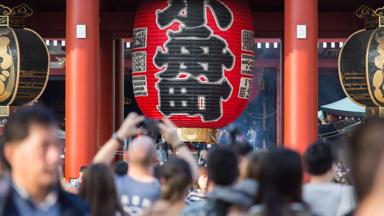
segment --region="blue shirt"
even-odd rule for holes
[[[15,204],[20,215],[27,216],[59,216],[60,214],[60,206],[58,200],[58,190],[56,189],[49,193],[46,198],[44,202],[43,202],[38,205],[32,202],[29,197],[27,193],[21,188],[16,186],[17,185],[12,185],[12,189],[10,190],[14,190],[14,196],[12,196],[13,201]]]

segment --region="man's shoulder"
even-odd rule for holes
[[[332,183],[307,183],[305,184],[304,185],[304,189],[333,189],[339,187],[339,185]]]
[[[154,177],[152,176],[148,177],[152,180],[148,181],[144,181],[140,180],[140,178],[127,175],[121,176],[115,175],[115,181],[127,181],[135,183],[146,184],[159,184],[158,180]]]
[[[141,178],[130,176],[128,175],[127,177],[132,185],[137,186],[143,187],[145,189],[156,189],[156,190],[160,189],[160,185],[159,180],[152,176],[149,176],[147,179],[143,180],[139,179]]]
[[[195,202],[185,208],[182,213],[182,216],[192,216],[196,215],[201,216],[205,216],[209,214],[207,213],[213,209],[213,203],[210,201],[206,199],[196,202]]]
[[[150,182],[148,181],[139,181],[129,176],[124,176],[122,177],[115,177],[115,180],[116,186],[119,196],[123,196],[124,195],[130,197],[136,195],[136,196],[140,196],[148,198],[152,201],[153,201],[157,200],[160,196],[161,191],[160,186],[158,180],[154,178],[154,180]]]
[[[83,199],[76,195],[65,191],[61,191],[60,194],[59,200],[60,204],[61,205],[64,212],[71,212],[71,214],[79,215],[89,215],[89,207],[88,205]]]
[[[323,190],[353,190],[353,187],[349,185],[338,184],[336,183],[318,184],[308,183],[303,186],[304,190],[322,189]]]

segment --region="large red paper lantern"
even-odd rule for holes
[[[199,128],[218,128],[223,127],[235,120],[246,107],[251,93],[252,75],[254,64],[254,30],[252,14],[246,2],[242,0],[149,0],[142,3],[137,10],[133,33],[132,76],[135,97],[142,111],[147,117],[156,118],[168,117],[180,127]]]

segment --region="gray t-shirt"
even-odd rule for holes
[[[305,184],[303,191],[303,198],[305,202],[309,205],[313,213],[320,216],[341,216],[346,214],[353,210],[356,206],[356,202],[353,189],[351,186],[331,183],[326,184]]]
[[[115,182],[118,195],[119,195],[122,206],[125,212],[132,216],[137,216],[142,214],[144,208],[150,207],[152,204],[160,198],[160,185],[157,180],[150,183],[146,182],[141,182],[134,179],[126,175],[124,176],[115,176]]]

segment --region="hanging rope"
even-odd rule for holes
[[[268,115],[260,117],[257,117],[250,113],[251,112],[247,112],[245,113],[254,119],[259,120],[263,120],[267,119],[271,117],[277,113],[277,111],[274,111],[274,112]]]
[[[347,133],[349,129],[357,126],[362,123],[361,122],[360,120],[359,122],[357,122],[351,125],[349,125],[341,129],[331,132],[320,134],[318,134],[318,137],[321,138],[325,139],[335,137],[339,135],[341,135]],[[327,134],[331,134],[333,135],[325,136],[323,135],[329,135]]]

